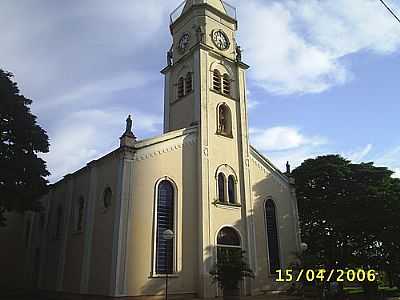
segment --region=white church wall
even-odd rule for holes
[[[290,264],[294,258],[293,254],[299,249],[299,245],[297,233],[297,221],[294,200],[292,190],[288,182],[282,179],[282,175],[278,175],[262,166],[253,156],[250,164],[251,170],[252,192],[253,201],[254,205],[253,210],[253,216],[255,224],[255,231],[256,243],[255,247],[256,255],[256,270],[255,286],[257,290],[270,290],[283,288],[282,284],[274,282],[277,274],[271,274],[269,268],[269,259],[268,255],[265,213],[265,201],[271,199],[275,202],[276,210],[281,269],[285,269]]]
[[[176,236],[175,243],[175,272],[170,281],[170,292],[174,294],[191,293],[196,293],[197,259],[197,228],[198,224],[197,215],[197,148],[196,144],[197,134],[194,128],[191,134],[184,134],[185,130],[173,132],[162,137],[165,141],[147,145],[137,151],[133,169],[133,189],[132,210],[130,234],[128,238],[128,292],[129,296],[142,295],[154,295],[164,293],[165,278],[154,273],[154,257],[155,245],[154,238],[155,222],[156,186],[161,180],[166,179],[171,181],[175,187],[175,208],[176,212],[175,221],[175,232]],[[171,140],[169,136],[176,136]],[[175,135],[180,132],[180,136]]]

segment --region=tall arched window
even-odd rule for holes
[[[79,232],[82,231],[83,228],[84,216],[85,202],[83,197],[80,197],[77,202],[76,204],[75,213],[75,230]]]
[[[169,274],[173,273],[174,267],[173,263],[174,251],[174,240],[167,240],[163,239],[163,232],[168,229],[174,231],[174,189],[172,184],[169,180],[164,180],[158,185],[157,198],[156,235],[156,247],[155,270],[157,274]]]
[[[241,246],[240,237],[238,233],[234,228],[230,227],[224,227],[218,232],[217,239],[217,258],[218,260],[223,259],[229,259],[230,256],[241,252]]]
[[[178,98],[180,98],[184,97],[184,78],[182,77],[180,77],[178,81],[177,90],[177,94]]]
[[[228,200],[230,204],[234,204],[236,203],[235,186],[235,180],[233,175],[229,175],[228,178]]]
[[[55,237],[57,239],[59,239],[61,236],[62,225],[63,213],[63,209],[61,205],[60,204],[57,208],[56,220]]]
[[[224,103],[220,105],[219,104],[217,113],[218,115],[218,124],[217,133],[228,137],[232,137],[232,122],[231,113],[229,107]]]
[[[28,247],[29,243],[30,234],[31,230],[31,221],[28,219],[26,223],[25,234],[25,247]]]
[[[221,202],[225,202],[225,175],[223,173],[219,173],[218,176],[218,201]]]
[[[111,201],[112,195],[112,191],[110,187],[108,187],[104,190],[103,199],[103,207],[104,209],[108,209],[111,205],[112,199]]]
[[[230,81],[230,79],[228,74],[224,74],[222,81],[223,81],[223,94],[224,94],[229,96],[231,92]]]
[[[188,72],[190,73],[187,73],[185,80],[185,93],[186,95],[190,93],[190,91],[191,93],[193,89],[192,74],[192,73]]]
[[[278,233],[276,215],[276,210],[274,202],[269,198],[265,203],[265,213],[266,223],[267,241],[268,249],[269,263],[270,273],[274,275],[279,268],[280,270],[279,240],[278,237]]]
[[[220,94],[221,90],[221,75],[219,71],[218,70],[214,70],[213,73],[213,90],[219,92]]]

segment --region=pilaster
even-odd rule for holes
[[[95,165],[93,162],[88,164],[89,169],[90,167],[89,184],[89,192],[86,210],[86,219],[84,237],[84,248],[82,264],[81,275],[80,292],[87,295],[88,291],[90,274],[91,262],[92,245],[94,225],[95,217],[95,213],[97,194],[97,170]]]
[[[125,146],[120,148],[120,157],[118,169],[117,190],[117,197],[114,222],[112,256],[113,259],[111,269],[110,296],[114,296],[118,297],[123,296],[127,296],[127,266],[128,238],[135,238],[130,236],[129,237],[130,229],[129,231],[130,224],[129,220],[132,214],[131,209],[132,209],[133,191],[132,186],[134,169],[133,169],[135,149],[132,147]]]
[[[70,175],[65,176],[66,186],[66,194],[64,210],[63,214],[62,237],[59,248],[60,249],[59,262],[57,276],[57,284],[56,291],[63,291],[63,285],[64,275],[65,263],[66,249],[69,233],[71,210],[74,185],[73,177]]]

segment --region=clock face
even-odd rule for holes
[[[216,46],[221,50],[225,50],[229,48],[230,43],[228,38],[226,34],[221,30],[218,30],[213,32],[213,41]]]
[[[190,40],[190,37],[189,33],[184,33],[179,41],[179,43],[178,48],[182,51],[184,51],[188,45]]]

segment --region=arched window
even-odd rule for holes
[[[236,230],[231,227],[224,227],[218,232],[217,239],[217,246],[223,246],[221,247],[227,246],[232,247],[230,246],[236,247],[240,247],[240,238]]]
[[[217,239],[217,260],[226,259],[230,260],[229,259],[230,256],[241,253],[241,246],[240,237],[238,233],[234,228],[230,227],[224,227],[218,232]]]
[[[190,73],[187,73],[185,80],[185,93],[186,95],[190,93],[191,91],[192,93],[193,88],[192,77],[192,73],[188,72]]]
[[[63,213],[63,209],[61,205],[59,205],[57,209],[56,220],[55,237],[57,239],[59,239],[61,236],[62,225]]]
[[[108,187],[104,190],[103,199],[103,205],[104,209],[109,209],[107,208],[111,207],[112,199],[111,201],[112,195],[112,191],[110,187]]]
[[[218,106],[218,124],[217,133],[223,135],[230,137],[232,137],[232,124],[231,113],[229,107],[224,103]]]
[[[230,83],[230,79],[228,74],[224,74],[223,78],[222,82],[223,80],[223,94],[227,95],[229,96],[231,92]]]
[[[221,91],[221,75],[219,71],[218,70],[214,70],[213,73],[213,90],[220,93]]]
[[[230,204],[234,204],[236,203],[235,186],[235,180],[233,175],[229,175],[228,180],[228,193],[229,199],[228,199]]]
[[[184,97],[184,78],[182,77],[180,77],[178,81],[177,91],[177,95],[179,99],[180,98]]]
[[[219,173],[218,176],[218,201],[222,203],[223,202],[225,202],[225,175],[223,173]]]
[[[42,212],[40,215],[39,222],[39,227],[40,231],[44,231],[43,230],[45,226],[45,216]]]
[[[265,214],[266,222],[267,242],[268,248],[269,266],[271,274],[275,274],[276,270],[280,269],[279,241],[278,237],[278,233],[276,215],[276,210],[274,202],[269,198],[265,203]]]
[[[79,232],[82,231],[83,227],[84,216],[85,202],[84,198],[82,197],[80,197],[76,203],[75,212],[75,230]]]
[[[25,247],[28,247],[29,243],[30,234],[31,230],[31,221],[28,219],[26,223],[25,236]]]
[[[164,231],[168,229],[174,231],[174,189],[172,184],[169,180],[164,180],[158,185],[157,198],[156,235],[156,249],[155,270],[157,274],[169,274],[173,273],[174,267],[173,263],[174,251],[174,240],[164,240],[163,235]]]

